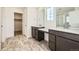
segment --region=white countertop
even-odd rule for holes
[[[42,31],[48,32],[49,29],[54,30],[65,32],[76,34],[79,34],[79,28],[72,28],[66,29],[62,27],[55,27],[51,28],[47,29],[49,28],[38,29]]]
[[[45,28],[40,28],[42,29],[37,29],[43,31],[48,32],[49,29]]]
[[[35,27],[45,27],[43,26],[32,26]]]

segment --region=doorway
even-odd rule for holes
[[[23,15],[22,13],[14,13],[14,33],[15,37],[17,35],[22,35],[22,21],[23,17],[22,19]]]

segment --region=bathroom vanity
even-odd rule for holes
[[[32,37],[39,41],[44,40],[44,33],[48,33],[49,37],[48,35],[49,39],[48,44],[49,48],[53,51],[79,51],[79,30],[77,29],[72,29],[58,28],[54,28],[46,29],[43,27],[32,27]]]
[[[44,32],[37,30],[40,29],[44,28],[45,27],[36,26],[32,26],[31,29],[32,34],[32,38],[33,38],[39,41],[44,40]]]
[[[66,29],[55,28],[53,29],[49,29],[49,48],[53,51],[79,51],[79,31],[78,30]]]

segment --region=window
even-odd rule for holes
[[[47,7],[47,20],[53,20],[53,8],[49,7],[48,9]]]

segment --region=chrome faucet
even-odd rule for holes
[[[69,28],[70,26],[69,22],[65,22],[64,27],[65,28]]]

